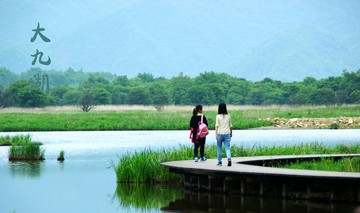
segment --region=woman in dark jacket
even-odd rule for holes
[[[194,144],[194,156],[195,162],[198,162],[198,150],[200,147],[200,159],[201,161],[205,161],[207,160],[204,156],[204,151],[205,147],[206,137],[196,139],[198,138],[196,138],[198,127],[198,126],[201,120],[201,116],[203,116],[203,123],[204,123],[208,126],[207,120],[205,116],[202,113],[202,105],[198,105],[194,108],[193,113],[193,114],[190,121],[190,127],[192,131],[192,141]]]

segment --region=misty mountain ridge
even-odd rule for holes
[[[244,64],[238,66],[238,70],[245,70],[252,75],[247,78],[254,79],[264,73],[270,73],[271,75],[284,80],[297,79],[303,79],[310,76],[320,77],[325,77],[331,74],[335,76],[347,67],[357,67],[358,56],[341,42],[336,41],[332,38],[313,29],[305,27],[298,28],[273,37],[273,38],[265,42],[248,57],[243,60]]]
[[[200,0],[196,1],[127,1],[123,2],[113,1],[104,2],[96,0],[89,3],[81,1],[44,2],[23,1],[20,5],[8,0],[0,2],[1,25],[9,31],[1,33],[0,50],[0,65],[18,73],[31,69],[32,54],[38,49],[51,57],[52,63],[48,66],[36,65],[43,69],[65,70],[69,67],[78,70],[97,72],[105,71],[120,75],[135,76],[139,73],[151,73],[155,76],[170,78],[182,72],[186,75],[195,76],[204,71],[226,72],[230,75],[256,81],[268,77],[278,80],[287,81],[301,80],[307,77],[323,78],[340,75],[344,69],[355,71],[360,69],[360,29],[359,14],[360,4],[357,0],[344,2],[336,1],[276,1],[269,3],[242,1],[229,2]],[[31,44],[30,39],[38,22],[45,28],[44,34],[52,40],[48,43],[37,41]]]

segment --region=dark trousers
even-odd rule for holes
[[[194,157],[198,157],[198,150],[200,147],[200,157],[202,158],[204,157],[204,153],[205,145],[206,137],[202,138],[199,138],[194,144]]]

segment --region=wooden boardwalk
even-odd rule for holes
[[[267,166],[281,164],[285,162],[300,161],[318,160],[322,158],[334,158],[335,160],[347,157],[360,157],[360,154],[342,154],[338,155],[299,155],[243,157],[232,158],[233,165],[229,168],[225,159],[223,159],[223,166],[217,166],[217,159],[209,159],[205,161],[194,162],[194,160],[166,162],[161,165],[168,167],[170,171],[185,175],[185,187],[189,190],[203,191],[238,194],[247,194],[259,196],[265,196],[287,198],[294,198],[316,200],[326,200],[352,202],[360,202],[360,173],[340,172],[289,169],[269,167]]]

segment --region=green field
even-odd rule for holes
[[[140,110],[134,107],[134,110],[114,111],[110,110],[83,112],[76,111],[70,112],[53,111],[35,112],[24,111],[24,112],[0,112],[0,131],[78,131],[93,130],[97,131],[106,130],[188,130],[192,107],[188,107],[188,111],[183,108],[179,108],[179,110],[167,110],[159,112],[155,110]],[[260,127],[271,126],[272,122],[266,119],[275,117],[284,118],[323,118],[346,117],[360,117],[360,106],[354,105],[352,106],[336,106],[326,107],[322,106],[316,107],[280,107],[243,107],[229,106],[228,110],[232,117],[233,125],[233,129],[247,129]],[[217,113],[217,109],[213,106],[209,107],[204,106],[204,113],[207,117],[210,129],[214,128],[215,117]]]

